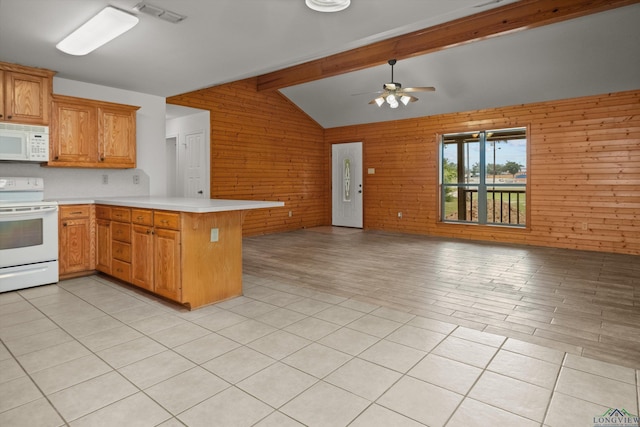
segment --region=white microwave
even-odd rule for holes
[[[0,160],[5,161],[46,162],[49,160],[49,128],[45,126],[22,125],[9,123],[0,123]]]

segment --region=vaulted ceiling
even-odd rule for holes
[[[55,50],[56,43],[108,4],[130,12],[140,0],[0,0],[0,60],[56,70],[60,77],[162,96],[169,96],[258,75],[262,90],[279,90],[325,128],[540,101],[627,90],[640,88],[640,6],[637,1],[562,1],[404,0],[352,0],[350,8],[338,13],[320,13],[309,10],[302,0],[147,0],[151,4],[188,16],[184,21],[175,25],[141,13],[135,29],[88,55],[77,58]],[[376,94],[352,95],[378,91],[390,80],[390,68],[385,61],[392,55],[398,58],[393,79],[407,86],[436,86],[436,92],[417,94],[419,101],[394,110],[367,104]],[[439,25],[437,32],[418,31],[419,46],[394,37]],[[507,13],[510,8],[525,11],[531,22]],[[461,20],[479,14],[486,21]],[[590,5],[587,15],[575,4]],[[501,12],[489,19],[492,10]],[[555,14],[572,19],[558,19]]]

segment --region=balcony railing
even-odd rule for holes
[[[486,189],[487,199],[486,205],[487,209],[486,220],[488,224],[504,224],[525,226],[526,222],[526,191],[523,189]],[[446,219],[451,219],[475,222],[479,222],[478,211],[478,189],[458,188],[458,216],[455,212]]]

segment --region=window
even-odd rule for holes
[[[443,135],[441,142],[441,218],[443,222],[470,223],[522,227],[526,226],[527,138],[525,128],[516,128]]]

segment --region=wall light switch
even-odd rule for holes
[[[211,228],[210,233],[210,242],[217,242],[218,240],[219,229],[217,228]]]
[[[368,168],[368,174],[375,174],[375,168]]]

